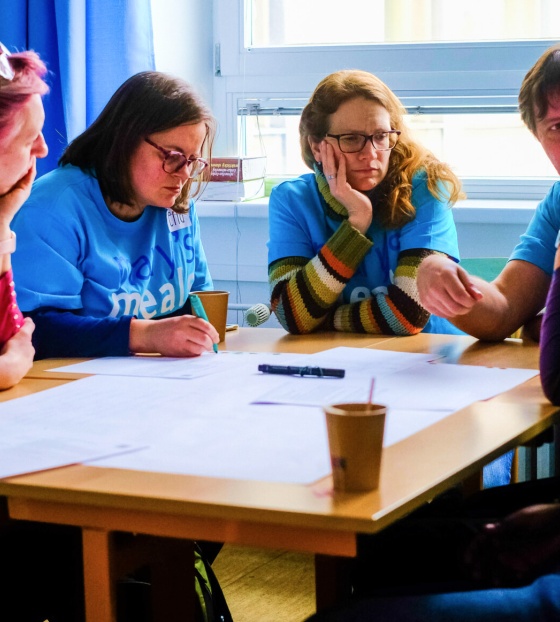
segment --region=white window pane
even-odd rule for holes
[[[251,29],[247,39],[247,46],[255,47],[353,44],[446,41],[473,41],[560,38],[560,3],[556,0],[470,0],[466,3],[455,0],[346,0],[342,3],[338,0],[247,0]]]
[[[518,114],[465,114],[427,115],[409,115],[405,117],[418,141],[432,151],[439,159],[448,163],[459,177],[491,178],[495,177],[515,179],[531,177],[542,177],[557,178],[556,172],[537,141],[522,123]],[[266,154],[267,158],[267,174],[273,176],[295,176],[309,171],[302,161],[299,142],[299,116],[254,116],[241,117],[241,131],[245,138],[246,151],[248,155]]]

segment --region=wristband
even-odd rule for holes
[[[16,234],[11,230],[11,237],[5,240],[0,241],[0,255],[11,254],[16,250]]]

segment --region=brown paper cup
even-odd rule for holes
[[[333,485],[335,490],[346,491],[364,491],[376,489],[379,484],[386,406],[377,404],[359,403],[344,403],[323,407],[326,417],[333,478]]]
[[[216,290],[209,290],[205,291],[194,291],[190,293],[198,296],[203,306],[208,317],[208,321],[213,325],[218,332],[220,342],[223,342],[225,338],[229,292]]]

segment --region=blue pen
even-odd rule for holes
[[[208,321],[208,317],[202,304],[199,297],[197,295],[191,294],[189,297],[191,304],[191,308],[193,312],[196,316]],[[215,353],[218,353],[218,346],[215,342],[213,345],[213,349]]]

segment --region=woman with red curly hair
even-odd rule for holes
[[[433,316],[420,304],[416,280],[417,268],[426,256],[438,253],[458,260],[457,235],[450,207],[461,195],[460,183],[450,168],[412,138],[404,121],[404,107],[391,90],[375,76],[365,71],[345,70],[330,74],[320,82],[303,111],[300,124],[300,141],[303,160],[313,172],[283,183],[272,191],[269,206],[269,277],[272,307],[285,330],[297,334],[323,330],[408,335],[420,332],[458,332],[449,322]]]

